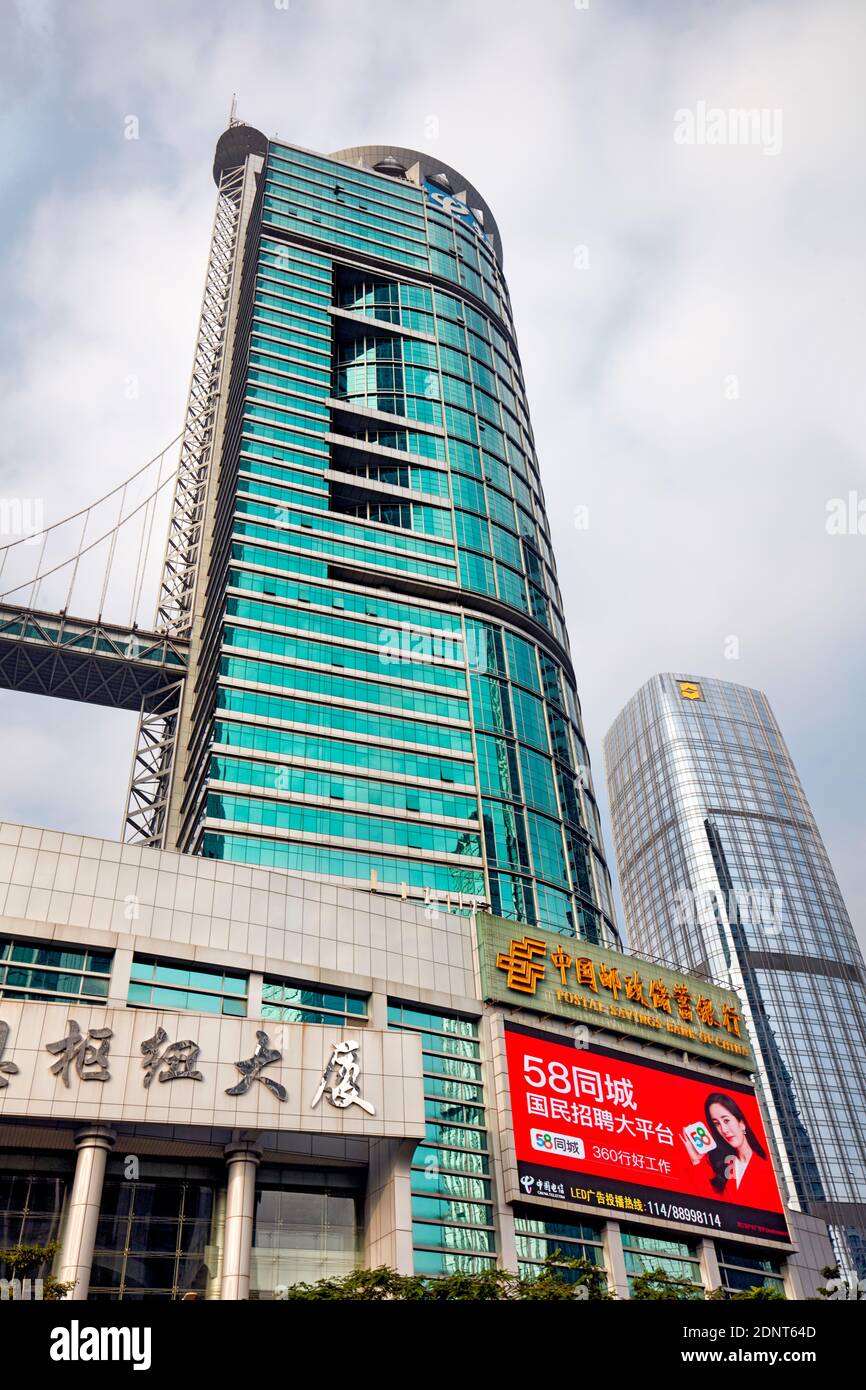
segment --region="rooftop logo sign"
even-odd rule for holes
[[[696,700],[702,700],[703,696],[700,684],[696,682],[688,681],[677,681],[680,696],[685,699]]]
[[[476,236],[492,245],[492,238],[484,230],[483,226],[465,201],[429,179],[424,180],[424,190],[427,201],[437,208],[467,226]]]

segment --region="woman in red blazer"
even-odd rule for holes
[[[716,1147],[705,1156],[712,1170],[711,1186],[724,1199],[744,1206],[775,1210],[779,1208],[779,1196],[774,1174],[765,1149],[755,1134],[738,1102],[731,1096],[718,1092],[708,1095],[704,1106],[708,1130],[715,1137]]]

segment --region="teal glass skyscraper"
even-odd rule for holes
[[[191,636],[191,661],[161,839],[183,851],[297,873],[459,909],[473,900],[514,919],[616,944],[611,895],[496,224],[483,198],[457,171],[424,154],[391,146],[356,148],[323,157],[267,138],[249,126],[234,123],[219,140],[214,169],[219,198],[182,464],[163,585],[163,619]]]

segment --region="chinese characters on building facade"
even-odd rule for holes
[[[57,1059],[50,1065],[50,1072],[62,1080],[64,1087],[70,1088],[73,1073],[82,1082],[111,1082],[110,1051],[113,1031],[110,1027],[92,1028],[83,1033],[77,1021],[69,1018],[65,1038],[45,1044],[45,1050]],[[159,1083],[204,1081],[204,1073],[198,1066],[201,1049],[194,1039],[186,1039],[172,1042],[164,1028],[158,1027],[153,1036],[140,1043],[143,1088],[148,1090],[155,1078]],[[359,1081],[361,1070],[359,1040],[352,1039],[333,1043],[317,1090],[310,1106],[314,1109],[324,1096],[337,1110],[357,1105],[373,1116],[376,1108],[362,1096]],[[242,1079],[224,1092],[231,1097],[245,1096],[258,1081],[280,1102],[288,1101],[287,1087],[270,1077],[262,1075],[263,1070],[283,1061],[283,1052],[271,1047],[268,1033],[257,1030],[254,1055],[234,1063]],[[8,1022],[0,1020],[0,1091],[10,1086],[9,1078],[18,1075],[20,1069],[14,1061],[5,1058],[10,1029]]]
[[[375,1113],[373,1107],[361,1097],[357,1083],[360,1067],[358,1059],[359,1044],[355,1039],[333,1044],[332,1054],[326,1066],[318,1089],[313,1099],[311,1108],[316,1108],[323,1094],[335,1108],[344,1109],[353,1104],[357,1104],[371,1115]]]
[[[9,1024],[0,1020],[0,1090],[8,1087],[9,1082],[6,1078],[12,1075],[18,1075],[19,1069],[16,1064],[10,1061],[3,1060],[9,1032]]]
[[[477,918],[483,997],[565,1017],[579,1015],[589,1023],[597,1015],[599,1026],[640,1036],[667,1035],[672,1045],[707,1055],[724,1055],[727,1062],[752,1071],[752,1055],[737,995],[710,982],[679,976],[671,969],[610,952],[585,941],[567,938],[538,929],[516,936],[513,923],[484,914]]]
[[[684,982],[678,982],[671,988],[663,980],[654,978],[645,983],[638,969],[621,975],[619,967],[605,962],[598,963],[586,956],[572,956],[560,945],[548,953],[547,943],[525,935],[521,940],[512,940],[509,952],[497,955],[497,968],[505,972],[508,988],[534,994],[537,983],[545,974],[545,965],[540,961],[548,959],[559,973],[564,988],[570,983],[586,988],[596,995],[602,990],[610,991],[616,1003],[621,995],[628,1001],[672,1015],[687,1023],[699,1023],[708,1028],[723,1028],[737,1039],[741,1037],[740,1013],[732,1004],[723,1004],[719,1013],[712,999],[699,993],[696,998]]]
[[[282,1060],[282,1054],[278,1050],[270,1048],[268,1034],[262,1031],[256,1031],[257,1045],[252,1058],[234,1063],[242,1076],[242,1080],[233,1087],[226,1090],[226,1094],[233,1096],[244,1095],[249,1091],[254,1081],[258,1081],[273,1093],[282,1102],[287,1101],[287,1092],[284,1086],[270,1078],[260,1075],[264,1068]]]

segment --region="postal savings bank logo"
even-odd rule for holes
[[[546,941],[526,935],[521,939],[511,939],[508,952],[501,951],[496,956],[495,966],[505,974],[508,989],[527,995],[535,995],[539,982],[545,979],[548,959],[560,975],[561,985],[556,996],[570,1003],[577,1002],[569,991],[576,987],[587,990],[598,999],[604,993],[611,995],[610,1015],[621,1018],[634,1014],[634,1021],[658,1028],[658,1019],[670,1020],[669,1032],[675,1023],[680,1035],[693,1037],[692,1029],[699,1030],[699,1040],[748,1056],[742,1041],[741,1015],[732,1002],[718,1003],[708,995],[700,994],[695,999],[684,981],[667,983],[654,977],[646,984],[637,968],[621,976],[618,966],[586,957],[573,957],[559,944],[548,953]],[[633,1008],[628,1012],[619,1008],[619,997]]]

